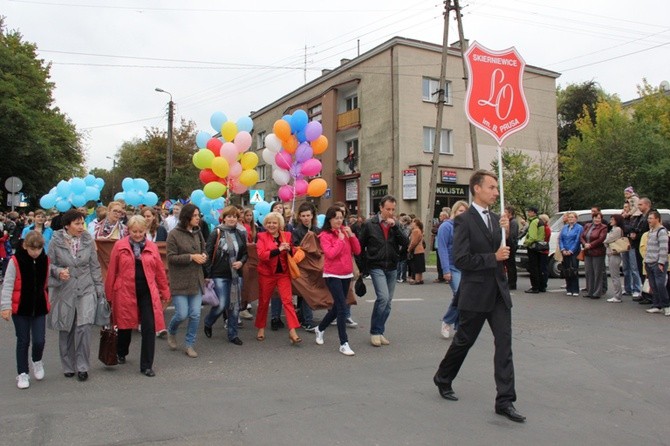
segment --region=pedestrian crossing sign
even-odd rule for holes
[[[256,204],[259,203],[264,202],[264,190],[249,190],[250,200],[249,202],[252,204]]]

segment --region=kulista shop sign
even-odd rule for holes
[[[473,42],[466,52],[465,56],[470,76],[466,99],[466,114],[470,122],[477,127],[490,135],[501,145],[504,139],[514,133],[521,130],[529,123],[529,111],[522,84],[525,62],[514,47],[500,51],[496,51],[485,48],[477,42]]]

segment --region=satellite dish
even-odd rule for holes
[[[670,91],[670,82],[669,82],[666,80],[665,80],[661,82],[659,88],[661,92],[666,92]]]

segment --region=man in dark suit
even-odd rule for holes
[[[464,213],[456,217],[454,228],[454,263],[463,272],[458,292],[459,328],[434,377],[434,382],[443,398],[454,401],[458,400],[451,386],[469,350],[476,340],[485,321],[489,324],[495,339],[494,371],[497,393],[495,404],[495,412],[517,422],[525,422],[525,417],[518,413],[512,404],[516,399],[511,344],[512,339],[511,322],[511,310],[512,304],[503,264],[509,257],[511,249],[503,244],[501,226],[509,234],[509,221],[507,217],[500,217],[490,212],[489,207],[494,204],[499,195],[497,177],[491,171],[479,170],[470,177],[470,190],[473,197],[472,206]]]

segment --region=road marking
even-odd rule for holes
[[[425,299],[419,298],[396,298],[392,299],[392,302],[407,302],[418,301],[422,301]],[[374,300],[367,299],[366,302],[370,303],[374,303],[376,301]]]

